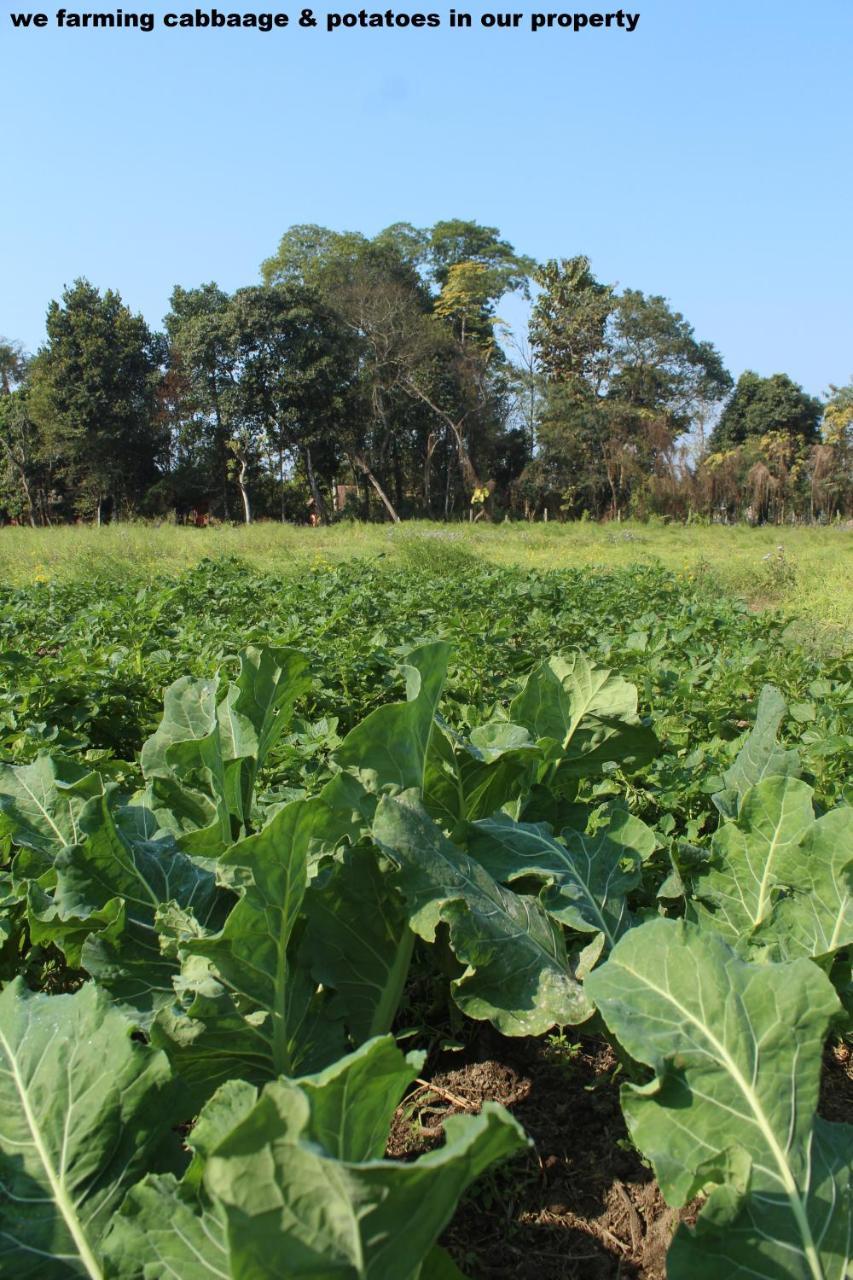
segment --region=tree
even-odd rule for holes
[[[841,387],[830,385],[828,399],[824,407],[822,430],[823,442],[828,445],[847,445],[853,447],[853,377],[847,384]]]
[[[25,375],[28,361],[22,347],[19,343],[0,337],[0,394],[8,395],[23,382]]]
[[[439,289],[446,287],[452,267],[471,262],[483,268],[487,274],[489,304],[492,308],[505,293],[525,289],[530,272],[534,265],[531,259],[519,255],[508,241],[500,239],[498,228],[482,226],[475,221],[453,219],[436,223],[426,234],[426,260],[429,276]]]
[[[298,284],[318,288],[321,292],[333,282],[329,274],[343,275],[348,264],[355,262],[369,241],[362,233],[338,232],[313,224],[298,224],[289,228],[282,236],[276,252],[261,264],[261,274],[265,284]]]
[[[77,511],[94,514],[99,523],[106,502],[130,508],[137,503],[157,476],[157,464],[164,444],[155,424],[156,389],[160,371],[161,346],[140,315],[131,314],[118,293],[108,289],[103,296],[87,280],[79,279],[48,307],[47,340],[34,359],[30,373],[29,411],[42,434],[45,447],[62,459],[62,474]]]
[[[560,384],[565,394],[580,401],[587,401],[599,394],[607,376],[609,357],[606,335],[608,322],[615,306],[613,286],[603,284],[593,277],[588,257],[578,256],[571,259],[552,260],[536,268],[532,277],[539,289],[531,314],[530,342],[543,372],[551,380]]]
[[[341,434],[341,425],[356,376],[356,354],[353,336],[315,291],[297,284],[249,287],[237,291],[230,304],[234,351],[239,371],[236,396],[241,420],[239,439],[231,446],[241,465],[241,491],[248,524],[248,500],[243,482],[251,450],[264,436],[275,456],[283,520],[286,458],[290,452],[299,456],[304,465],[317,515],[325,521],[327,516],[314,465],[315,453]]]
[[[672,311],[666,300],[658,295],[647,296],[637,290],[625,290],[617,299],[611,320],[610,361],[607,390],[608,399],[664,417],[673,438],[686,431],[695,417],[706,405],[720,401],[731,389],[732,379],[712,343],[697,341],[692,327],[680,313]]]
[[[41,519],[47,522],[45,494],[37,488],[43,469],[40,465],[40,440],[38,431],[28,412],[26,390],[18,389],[0,395],[0,461],[4,466],[0,473],[0,502],[15,519],[25,518],[33,528],[37,523],[37,507],[41,507]]]
[[[698,341],[685,318],[672,310],[664,298],[629,289],[620,294],[594,277],[587,258],[582,257],[546,263],[533,276],[540,289],[531,317],[531,343],[547,381],[539,443],[553,455],[536,468],[562,494],[564,507],[601,511],[607,494],[611,516],[620,515],[636,485],[661,469],[674,470],[676,443],[697,415],[704,416],[708,405],[722,398],[732,382],[712,344]]]
[[[810,498],[810,516],[850,514],[853,501],[853,378],[844,386],[831,385],[824,411],[821,431],[822,443],[812,446],[809,462]]]
[[[234,457],[229,441],[239,438],[241,425],[238,386],[239,373],[230,295],[211,282],[190,290],[176,286],[171,297],[171,310],[165,322],[169,343],[168,376],[175,398],[172,420],[174,436],[173,447],[186,472],[193,500],[217,495],[221,515],[228,520],[231,507],[231,488]]]
[[[266,283],[301,284],[315,289],[351,331],[358,347],[357,395],[350,397],[347,421],[338,427],[344,453],[356,479],[365,478],[393,520],[407,493],[419,486],[425,512],[431,509],[431,468],[440,453],[445,472],[445,512],[453,506],[453,475],[461,476],[463,490],[478,486],[476,453],[484,466],[488,457],[501,455],[499,439],[509,408],[500,370],[505,361],[494,334],[496,301],[508,290],[525,287],[530,261],[519,256],[494,228],[456,219],[423,231],[406,223],[393,224],[370,240],[357,233],[339,233],[313,225],[294,226],[285,233],[275,254],[261,265]]]
[[[5,475],[0,471],[0,498],[7,509],[13,510],[13,515],[25,514],[30,524],[35,525],[35,511],[30,485],[33,445],[33,428],[26,410],[24,393],[17,389],[23,381],[26,373],[27,361],[20,344],[0,337],[0,463],[4,464]]]
[[[752,371],[746,371],[741,376],[709,440],[710,451],[716,452],[737,447],[752,437],[760,437],[772,432],[781,432],[806,444],[816,444],[819,439],[819,426],[823,410],[821,401],[809,395],[786,375],[778,373],[764,379]]]
[[[400,371],[412,346],[412,339],[431,308],[430,293],[418,269],[424,246],[424,234],[406,224],[395,224],[371,240],[357,233],[338,233],[314,226],[294,226],[282,237],[277,253],[261,265],[266,282],[305,286],[313,289],[349,333],[357,351],[357,386],[351,389],[346,417],[337,424],[338,445],[352,471],[357,488],[364,477],[392,519],[399,518],[388,492],[393,486],[398,507],[403,497],[408,456],[419,433],[422,414],[412,414],[409,398],[401,386]],[[313,477],[316,447],[308,447],[304,457]]]

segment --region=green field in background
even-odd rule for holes
[[[391,563],[428,564],[431,560],[474,556],[488,563],[542,570],[591,566],[599,570],[652,563],[738,595],[755,608],[777,607],[831,637],[849,630],[853,616],[853,532],[847,528],[648,525],[632,523],[449,525],[414,522],[399,526],[346,523],[318,529],[263,523],[247,527],[222,526],[205,529],[120,523],[100,529],[84,526],[41,529],[6,528],[0,531],[0,580],[10,585],[114,574],[150,577],[190,567],[206,557],[235,556],[266,572],[289,572],[358,557],[387,559]]]

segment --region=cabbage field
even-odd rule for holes
[[[853,685],[849,660],[795,639],[781,614],[754,612],[703,578],[648,566],[550,571],[488,566],[438,538],[402,565],[362,560],[262,573],[238,559],[211,559],[169,577],[98,574],[0,589],[0,1275],[33,1280],[451,1280],[517,1276],[553,1280],[842,1280],[853,1273],[852,787]]]

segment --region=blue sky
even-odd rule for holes
[[[540,258],[587,253],[600,279],[665,295],[720,350],[732,371],[787,372],[814,394],[853,375],[853,0],[636,0],[637,31],[461,30],[275,31],[13,31],[5,5],[0,28],[0,104],[6,125],[4,198],[0,202],[0,332],[34,350],[42,339],[46,305],[79,274],[119,292],[155,326],[163,318],[172,286],[214,279],[228,289],[252,282],[286,226],[302,221],[373,233],[392,222],[463,217],[498,226],[519,250]],[[196,7],[174,2],[147,6],[157,14]],[[521,309],[509,303],[501,311],[515,321]],[[535,0],[524,14],[551,7]],[[470,8],[476,23],[487,5]]]

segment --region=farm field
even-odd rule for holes
[[[828,1280],[849,1266],[853,1085],[850,1048],[853,845],[849,531],[697,529],[619,525],[287,529],[4,529],[0,538],[0,1140],[0,1275],[135,1280],[299,1276],[410,1280],[523,1276],[545,1280],[697,1280],[735,1276]]]
[[[303,568],[311,570],[354,558],[381,559],[389,564],[429,564],[432,544],[439,544],[445,557],[463,551],[488,564],[543,570],[589,567],[598,569],[650,564],[705,580],[713,590],[717,585],[757,607],[779,607],[809,624],[804,633],[838,641],[853,616],[853,532],[847,527],[759,527],[577,522],[575,523],[440,525],[412,521],[400,526],[348,523],[314,530],[270,523],[197,529],[127,524],[97,529],[85,526],[33,530],[5,528],[0,539],[0,581],[16,585],[94,576],[170,574],[197,564],[202,558],[238,557],[253,569],[280,574]]]

